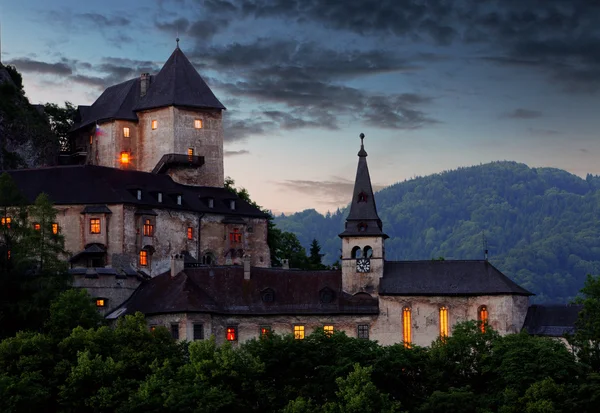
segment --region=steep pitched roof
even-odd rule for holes
[[[490,263],[483,260],[447,260],[441,261],[430,260],[426,261],[385,261],[384,266],[384,274],[380,281],[379,295],[441,296],[463,296],[508,294],[529,296],[533,294],[512,281]]]
[[[41,192],[45,192],[54,203],[59,205],[72,204],[90,205],[93,210],[99,206],[114,204],[132,204],[144,209],[152,208],[157,209],[165,208],[237,216],[267,217],[265,213],[244,201],[225,188],[188,186],[176,183],[168,175],[90,165],[77,165],[8,171],[25,197],[32,203]],[[229,202],[232,198],[236,200],[236,210],[230,209]],[[175,195],[182,195],[182,204],[178,206]],[[213,207],[209,208],[207,200],[213,198]],[[162,202],[158,202],[158,192],[163,193]],[[142,191],[141,199],[137,199],[137,189]]]
[[[156,77],[151,83],[147,93],[134,108],[135,111],[144,110],[160,107],[169,106],[183,106],[216,109],[225,109],[221,102],[217,99],[213,93],[179,47],[177,47]]]
[[[167,273],[154,278],[142,284],[130,299],[114,312],[114,314],[129,314],[139,311],[147,315],[153,314],[189,312],[200,312],[220,314],[257,315],[296,314],[378,314],[378,300],[364,295],[351,296],[341,290],[341,271],[302,271],[252,267],[250,280],[245,280],[243,268],[239,266],[205,267],[189,268],[174,277]],[[274,301],[263,300],[262,293],[270,288],[274,295]],[[334,295],[328,295],[331,300],[323,299],[322,290],[332,291]]]
[[[367,236],[380,235],[387,239],[387,235],[382,232],[382,223],[378,215],[373,192],[366,158],[367,154],[363,145],[364,134],[361,134],[361,147],[358,153],[359,158],[353,194],[349,215],[346,219],[345,230],[339,235],[340,237],[351,236]]]
[[[135,78],[107,88],[90,107],[79,107],[79,121],[73,126],[72,131],[85,127],[98,122],[116,119],[138,121],[136,111],[168,106],[182,106],[221,110],[225,108],[213,93],[181,50],[177,47],[158,74],[150,77],[149,87],[145,96],[141,96],[140,78]]]
[[[584,308],[580,305],[531,305],[528,310],[523,327],[529,334],[536,335],[556,337],[560,337],[569,333],[574,333],[575,329],[575,324],[578,318],[579,312]]]

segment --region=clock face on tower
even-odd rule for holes
[[[356,260],[356,271],[360,273],[365,273],[370,272],[370,260],[365,258],[361,258]]]

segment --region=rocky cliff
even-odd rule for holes
[[[12,67],[0,65],[0,169],[4,170],[8,169],[27,168],[56,164],[58,145],[57,139],[52,132],[43,112],[43,106],[31,105],[24,94],[21,75]]]

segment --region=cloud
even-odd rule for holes
[[[351,199],[354,186],[354,181],[339,177],[334,176],[329,179],[320,181],[310,180],[289,180],[274,182],[281,188],[289,191],[296,192],[309,197],[321,204],[335,207],[348,204]],[[386,185],[373,184],[373,190],[377,191],[384,188]]]
[[[74,16],[92,25],[94,25],[100,28],[110,28],[127,26],[131,24],[131,20],[125,17],[116,15],[106,16],[102,14],[96,13],[85,13]]]
[[[31,72],[44,74],[61,75],[69,75],[73,73],[71,65],[65,62],[49,63],[37,60],[33,60],[28,58],[18,58],[10,61],[7,63],[15,66],[19,71],[26,72]]]
[[[533,119],[537,118],[542,117],[542,112],[534,110],[519,108],[509,112],[501,115],[502,118],[513,119]]]
[[[274,123],[265,121],[261,119],[257,119],[254,117],[250,117],[246,119],[240,119],[233,116],[226,116],[223,121],[223,128],[225,132],[224,141],[228,143],[240,141],[244,141],[252,136],[261,135],[265,135],[269,130],[273,130]]]
[[[185,33],[190,25],[189,19],[182,17],[177,18],[177,19],[165,22],[155,21],[155,26],[160,30],[170,33]]]
[[[224,157],[230,157],[234,156],[245,155],[250,154],[250,151],[246,150],[239,150],[237,151],[224,151]]]

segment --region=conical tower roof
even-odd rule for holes
[[[137,111],[169,106],[182,106],[213,109],[226,109],[223,105],[216,97],[188,59],[178,45],[161,70],[152,80],[145,97],[143,97],[133,110]]]
[[[361,147],[358,153],[359,158],[353,194],[349,215],[346,219],[345,231],[339,235],[340,237],[353,236],[379,236],[389,238],[382,230],[382,223],[378,215],[367,163],[367,153],[364,148],[364,134],[361,133]]]

